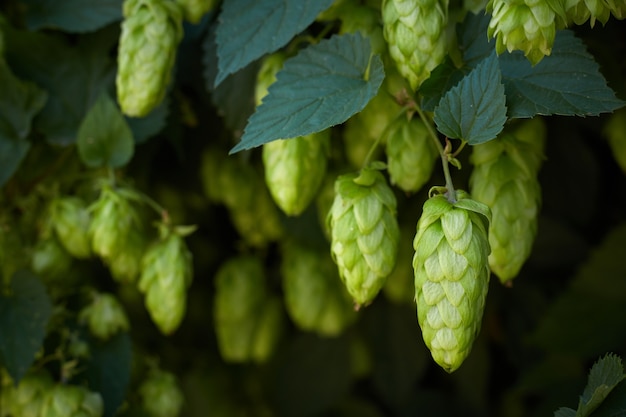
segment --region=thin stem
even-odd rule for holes
[[[452,179],[449,168],[448,157],[436,133],[430,123],[430,122],[420,107],[416,104],[415,109],[426,127],[437,148],[441,158],[443,171],[446,184],[447,194],[448,200],[452,203],[456,203],[456,193],[453,184]]]

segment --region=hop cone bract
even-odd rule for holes
[[[448,0],[384,0],[382,9],[383,27],[383,33],[388,45],[389,52],[399,71],[408,80],[412,90],[417,90],[422,83],[430,76],[430,72],[444,60],[447,50],[447,42],[445,33],[448,17]]]
[[[335,198],[327,218],[331,233],[331,253],[338,267],[340,276],[357,305],[365,305],[371,302],[379,292],[395,265],[399,236],[399,229],[396,217],[396,198],[380,171],[372,168],[363,168],[360,173],[350,173],[339,176],[335,183]]]
[[[517,50],[523,51],[528,60],[535,66],[545,56],[550,55],[554,41],[556,30],[562,27],[565,21],[565,11],[562,3],[558,1],[542,0],[490,0],[486,9],[491,12],[492,16],[488,29],[488,37],[496,37],[496,52],[500,54],[506,50],[510,52]]]
[[[537,177],[543,158],[543,151],[546,132],[542,121],[539,117],[526,121],[522,121],[514,128],[504,132],[496,139],[473,147],[471,160],[475,167],[470,178],[470,188],[473,198],[489,206],[492,212],[492,220],[489,238],[492,251],[489,257],[490,268],[504,284],[516,277],[531,252],[537,230],[538,213],[541,205],[541,188]]]
[[[186,245],[183,237],[196,229],[192,227],[182,227],[172,228],[166,225],[160,225],[160,239],[148,248],[142,259],[142,271],[138,286],[139,290],[145,294],[145,303],[152,319],[163,334],[170,334],[176,330],[182,321],[186,309],[187,289],[191,283],[193,277],[192,264],[192,256]]]
[[[124,17],[120,38],[118,53],[118,69],[116,81],[118,101],[123,112],[127,115],[133,117],[143,117],[163,101],[175,61],[177,47],[183,35],[182,22],[182,13],[179,5],[174,0],[125,0],[123,7]]]
[[[431,352],[433,359],[447,372],[454,372],[469,354],[473,343],[480,329],[488,286],[489,276],[488,255],[490,251],[488,237],[489,219],[490,215],[488,207],[469,198],[468,194],[459,190],[457,194],[458,201],[452,203],[443,195],[437,195],[425,201],[422,214],[417,225],[417,232],[413,244],[415,251],[413,262],[418,320],[425,343]]]

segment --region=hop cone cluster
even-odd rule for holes
[[[83,386],[58,384],[48,391],[42,407],[41,416],[50,417],[102,417],[104,410],[102,396],[96,392],[92,392]]]
[[[82,198],[72,196],[68,196],[54,199],[51,203],[50,208],[51,223],[57,236],[59,241],[68,252],[76,258],[81,259],[87,258],[91,256],[91,244],[89,236],[90,215],[87,209],[87,205]]]
[[[179,417],[184,403],[184,395],[175,377],[172,373],[156,368],[152,368],[149,372],[146,378],[137,389],[141,398],[143,408],[150,417]]]
[[[296,325],[306,331],[313,331],[323,336],[337,336],[349,325],[353,322],[356,317],[351,298],[342,284],[337,273],[337,269],[328,253],[323,252],[297,244],[289,243],[282,247],[282,257],[281,269],[285,302],[288,314]]]
[[[264,268],[259,258],[251,256],[240,256],[226,261],[220,268],[215,278],[216,289],[214,307],[215,326],[219,350],[223,359],[229,362],[265,362],[273,352],[280,337],[283,323],[283,314],[281,301],[278,297],[270,295],[266,285],[266,280]]]
[[[218,0],[176,0],[181,7],[184,19],[194,24],[198,24],[204,15],[208,12],[214,9],[218,5]]]
[[[145,294],[145,303],[152,319],[157,325],[163,334],[170,334],[176,330],[182,321],[186,308],[186,292],[193,278],[192,263],[192,256],[185,243],[184,237],[192,232],[196,228],[180,226],[175,228],[166,225],[160,225],[160,239],[149,247],[142,259],[142,271],[138,286],[139,290]]]
[[[17,386],[13,385],[12,381],[8,377],[6,383],[4,380],[0,389],[0,405],[3,405],[0,409],[0,416],[38,417],[43,416],[42,410],[49,391],[55,386],[49,374],[43,371],[34,373],[30,373],[23,377]]]
[[[447,42],[445,33],[448,17],[448,0],[384,0],[382,9],[383,27],[383,33],[388,45],[389,52],[401,75],[405,77],[414,91],[430,76],[430,72],[444,60],[447,50]]]
[[[120,332],[129,330],[130,324],[123,307],[114,295],[106,293],[94,293],[92,302],[81,310],[79,314],[79,320],[87,325],[91,333],[99,339],[106,340]]]
[[[427,128],[420,119],[409,119],[402,116],[392,124],[387,131],[386,149],[387,159],[387,166],[391,183],[398,186],[406,192],[415,192],[422,188],[430,178],[435,164],[439,156],[438,152],[430,136]]]
[[[133,117],[141,117],[146,115],[163,101],[175,61],[177,47],[183,35],[182,22],[182,12],[178,3],[172,0],[125,0],[123,7],[124,18],[120,39],[118,53],[118,69],[116,81],[118,101],[124,114]]]
[[[489,248],[488,233],[490,212],[488,207],[472,199],[464,191],[457,191],[457,201],[452,203],[443,195],[437,195],[425,201],[422,214],[417,225],[417,231],[414,241],[415,254],[413,260],[418,321],[422,331],[423,338],[435,361],[447,372],[454,372],[469,354],[473,343],[480,329],[490,273],[488,262]]]
[[[340,276],[357,306],[369,304],[375,297],[383,286],[386,278],[394,268],[398,249],[399,229],[396,217],[396,199],[382,174],[376,168],[363,168],[360,173],[350,173],[339,176],[335,183],[335,198],[327,217],[327,222],[331,232],[331,253],[338,267]]]
[[[528,60],[534,65],[541,61],[544,56],[550,55],[554,41],[556,30],[562,27],[565,21],[565,11],[561,2],[544,0],[490,0],[486,9],[491,12],[492,16],[488,29],[488,37],[496,37],[496,52],[500,54],[506,50],[510,52],[517,50],[523,51]]]
[[[474,168],[470,178],[470,190],[473,197],[491,208],[492,220],[489,238],[492,251],[489,257],[489,263],[492,270],[504,284],[516,277],[531,252],[537,230],[537,222],[541,201],[541,188],[537,177],[543,158],[543,152],[546,132],[541,118],[535,118],[530,120],[522,121],[514,128],[504,132],[496,139],[473,147],[471,158]]]

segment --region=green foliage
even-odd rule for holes
[[[24,0],[23,2],[26,7],[25,21],[29,30],[54,29],[69,32],[91,32],[117,21],[122,17],[121,10],[122,0],[92,0],[88,1],[76,0],[65,1],[43,0]]]

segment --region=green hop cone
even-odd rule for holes
[[[401,117],[394,122],[387,131],[386,149],[388,170],[391,183],[398,186],[406,192],[415,192],[422,188],[430,178],[436,161],[439,157],[438,151],[430,136],[427,128],[421,120],[416,118],[412,119]]]
[[[160,239],[149,247],[142,259],[142,271],[138,286],[139,290],[145,294],[145,303],[152,319],[164,335],[170,334],[176,330],[180,324],[186,311],[187,289],[190,285],[193,277],[192,264],[192,256],[183,238],[194,231],[196,227],[182,226],[173,228],[167,225],[159,224]]]
[[[51,222],[59,241],[70,254],[75,257],[80,259],[89,258],[91,255],[91,245],[89,235],[90,215],[87,209],[87,205],[80,197],[68,196],[54,199],[51,203],[50,210]]]
[[[288,314],[296,325],[303,330],[315,332],[322,336],[337,336],[355,320],[356,316],[351,298],[342,284],[337,273],[337,269],[328,253],[322,252],[293,243],[287,243],[282,246],[282,254],[281,271],[285,301]]]
[[[154,368],[149,371],[149,373],[139,387],[138,391],[141,398],[142,405],[147,414],[152,417],[179,417],[184,403],[184,398],[183,393],[175,377],[172,373],[160,369]]]
[[[488,233],[490,213],[489,208],[483,204],[471,199],[465,192],[458,190],[457,195],[458,200],[454,203],[450,202],[445,195],[437,195],[425,201],[422,214],[417,225],[417,231],[413,244],[415,251],[413,262],[418,319],[424,341],[436,363],[448,372],[453,372],[461,365],[470,352],[473,343],[480,329],[487,291],[490,272],[488,262],[489,248]]]
[[[90,391],[86,388],[82,386],[57,384],[48,391],[42,407],[41,416],[50,417],[101,417],[104,411],[103,400],[99,393]]]
[[[540,117],[520,122],[502,133],[494,140],[473,147],[471,160],[474,165],[469,184],[473,198],[489,206],[492,212],[492,221],[489,237],[492,253],[488,256],[491,269],[503,283],[507,283],[517,276],[524,263],[530,255],[537,231],[538,214],[541,203],[541,188],[537,177],[542,162],[546,130]]]
[[[376,296],[384,284],[386,278],[394,268],[398,249],[399,229],[396,217],[396,199],[381,172],[375,168],[364,168],[358,173],[350,173],[339,176],[335,183],[335,198],[327,217],[327,222],[331,231],[331,254],[338,267],[341,278],[357,306],[369,304]]]
[[[220,0],[176,0],[181,7],[184,19],[194,24],[198,24],[204,15],[215,8]]]
[[[590,26],[593,27],[596,21],[600,21],[604,26],[610,17],[611,13],[611,3],[606,0],[565,0],[564,8],[565,8],[568,25],[574,24],[577,25],[581,25],[588,21],[590,22]]]
[[[396,65],[400,74],[408,80],[411,88],[415,91],[430,76],[430,72],[442,62],[447,52],[447,41],[445,31],[448,19],[448,0],[384,0],[382,8],[383,30],[384,37],[387,42],[389,52]]]
[[[124,19],[121,32],[118,53],[118,69],[116,81],[118,101],[123,113],[132,117],[143,117],[160,104],[165,95],[175,61],[177,47],[183,35],[182,22],[182,12],[180,6],[174,0],[125,0],[123,7]]]
[[[496,37],[496,52],[500,54],[506,50],[510,52],[517,50],[522,51],[529,61],[534,65],[541,61],[544,56],[550,55],[554,41],[556,30],[564,26],[566,17],[563,5],[561,1],[535,0],[490,0],[487,6],[487,11],[491,12],[492,16],[488,29],[488,37]]]
[[[122,305],[114,295],[106,293],[94,293],[92,302],[81,310],[79,314],[79,321],[86,323],[91,333],[99,339],[106,340],[120,332],[129,330],[130,324],[127,316]]]
[[[54,281],[63,279],[68,273],[72,265],[72,257],[53,235],[47,238],[43,238],[37,242],[32,255],[31,267],[33,271],[47,280]]]
[[[0,407],[0,416],[21,417],[39,417],[43,416],[42,411],[48,393],[54,386],[54,382],[48,373],[44,371],[38,371],[36,372],[30,372],[20,380],[19,384],[15,387],[10,380],[5,386],[0,386]]]

